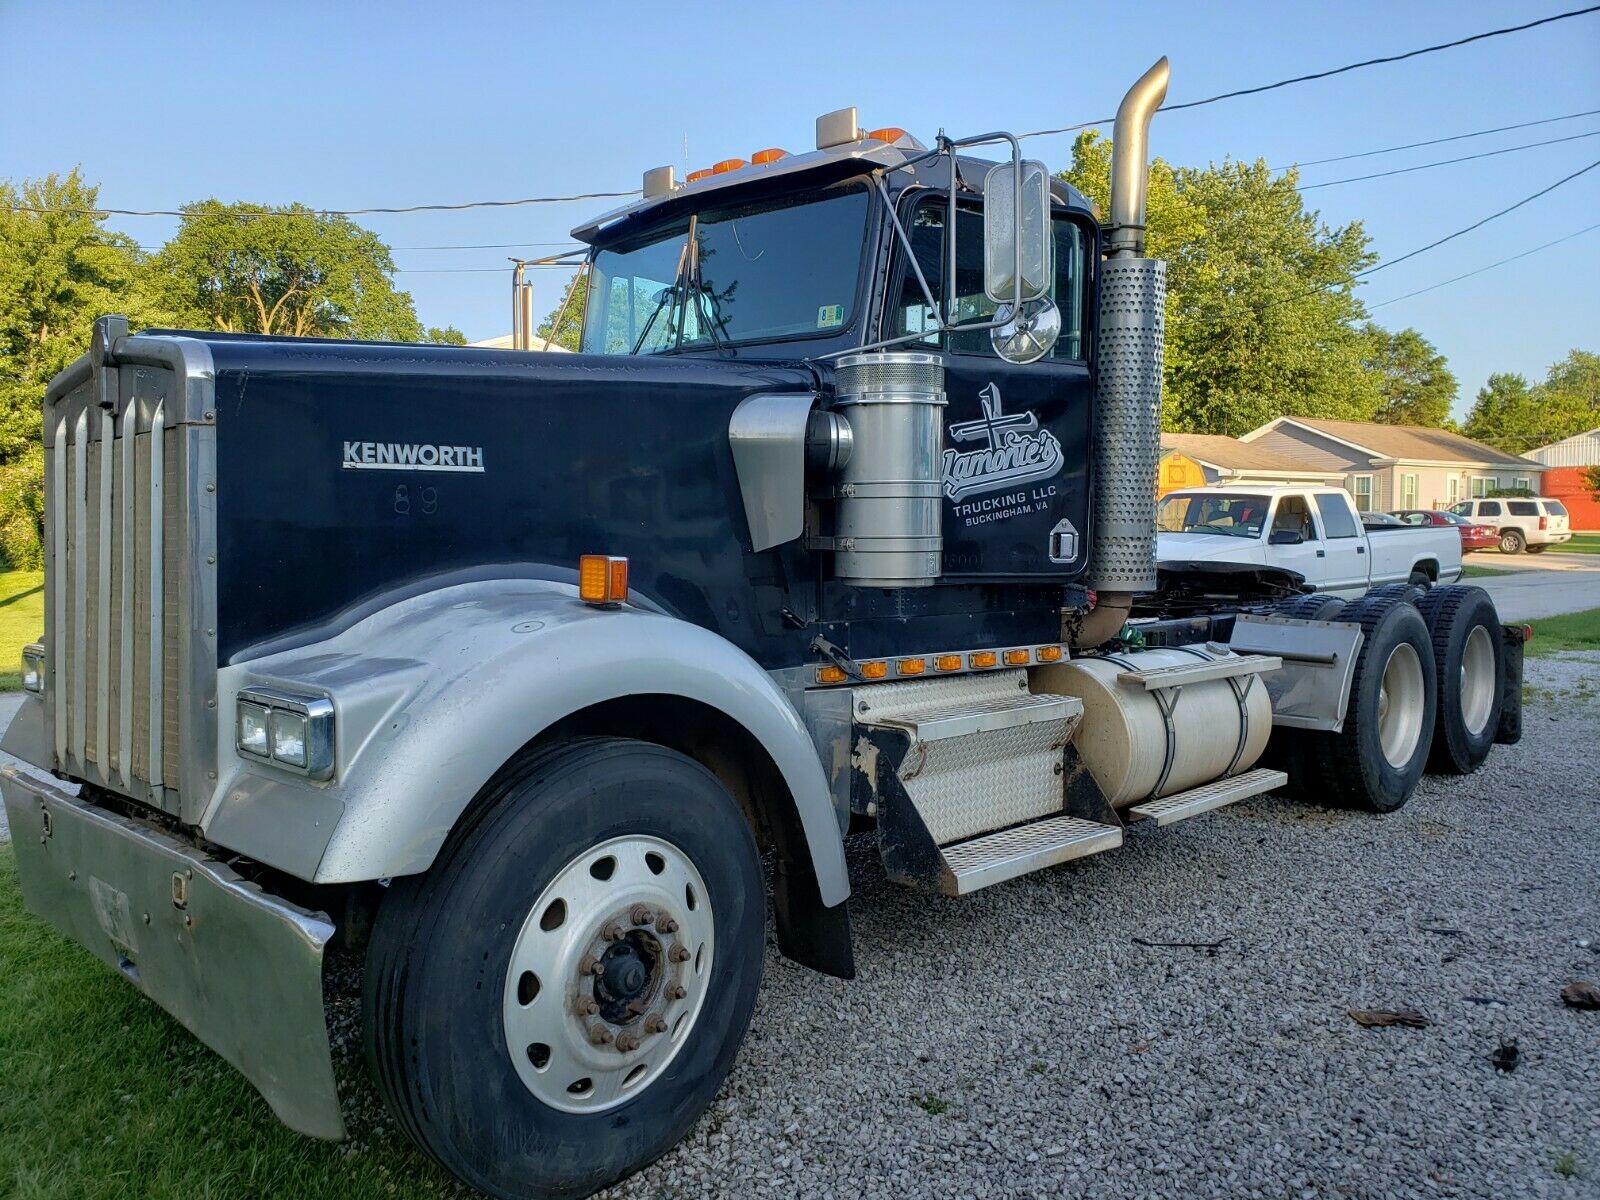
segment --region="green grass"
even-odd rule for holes
[[[1462,578],[1469,578],[1501,576],[1513,574],[1510,570],[1472,565],[1468,565],[1463,567]]]
[[[0,1079],[0,1195],[16,1200],[124,1200],[129,1197],[252,1200],[286,1197],[309,1200],[432,1200],[466,1195],[386,1123],[353,1128],[354,1141],[339,1146],[304,1138],[284,1128],[241,1076],[97,959],[24,911],[11,848],[0,844]],[[361,1110],[377,1102],[368,1089]]]
[[[43,572],[0,570],[0,692],[18,690],[21,685],[20,660],[22,646],[39,639],[44,629]]]
[[[1551,553],[1573,553],[1600,554],[1600,533],[1575,533],[1570,541],[1558,547],[1552,547]]]
[[[1532,656],[1571,650],[1600,650],[1600,608],[1537,620],[1530,622],[1534,632],[1533,640],[1527,644],[1526,652]]]

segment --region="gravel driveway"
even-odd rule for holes
[[[1165,829],[1135,829],[1124,848],[955,901],[909,893],[883,882],[869,840],[851,847],[858,980],[832,982],[770,955],[753,1028],[723,1095],[683,1145],[610,1196],[1487,1197],[1600,1195],[1600,1014],[1563,1008],[1557,993],[1572,978],[1600,978],[1600,654],[1530,661],[1535,697],[1524,741],[1466,780],[1430,777],[1404,810],[1387,818],[1328,812],[1266,797]],[[1427,1029],[1357,1027],[1347,1008],[1417,1007],[1433,1022]],[[1510,1074],[1490,1065],[1501,1039],[1516,1039],[1522,1061]],[[1144,946],[1133,940],[1222,943],[1214,951]]]

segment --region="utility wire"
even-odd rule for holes
[[[1556,22],[1600,12],[1600,4],[1567,11],[1517,25],[1493,29],[1450,41],[1422,47],[1398,54],[1367,59],[1330,69],[1227,92],[1179,104],[1164,104],[1159,111],[1170,112],[1199,107],[1230,99],[1262,93],[1301,83],[1319,80],[1372,66],[1398,62],[1488,39],[1520,32]],[[1070,132],[1110,123],[1115,118],[1104,118],[1099,120],[1020,134],[1019,139]]]
[[[1508,214],[1545,195],[1600,166],[1599,159],[1550,185],[1518,201],[1467,226],[1396,258],[1390,259],[1358,273],[1353,277],[1359,279],[1401,263],[1475,230],[1492,221]]]
[[[1368,305],[1369,310],[1384,307],[1452,284],[1518,260],[1599,229],[1600,222],[1519,253],[1423,288]]]
[[[1411,149],[1420,148],[1504,132],[1527,128],[1600,114],[1600,109],[1596,109],[1453,135],[1378,149],[1315,160],[1296,161],[1293,166],[1301,168],[1381,155]]]
[[[631,197],[641,193],[636,189],[630,191],[585,193],[569,195],[408,206],[340,209],[312,209],[293,212],[270,210],[259,212],[234,212],[229,215],[242,219],[291,216],[352,216],[444,211],[458,211],[483,208],[504,208],[588,200]],[[42,214],[147,217],[151,216],[182,217],[195,215],[181,210],[136,210],[112,208],[58,208],[23,205],[7,205],[9,211]]]
[[[1476,154],[1419,164],[1365,175],[1298,185],[1298,190],[1303,191],[1361,181],[1385,178],[1396,175],[1486,158],[1523,150],[1600,136],[1600,129],[1579,134],[1512,146]]]

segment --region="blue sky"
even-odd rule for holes
[[[814,115],[853,102],[867,125],[898,124],[920,135],[1058,126],[1110,114],[1128,84],[1161,53],[1171,56],[1174,103],[1419,46],[1580,6],[1574,2],[1121,4],[883,3],[605,5],[276,3],[269,5],[0,3],[0,177],[21,178],[80,164],[108,207],[167,208],[205,196],[336,208],[505,198],[636,187],[643,168],[666,162],[697,167],[769,145],[809,149]],[[1600,13],[1477,45],[1155,119],[1153,150],[1179,164],[1261,156],[1275,166],[1600,107]],[[1516,263],[1374,312],[1388,326],[1415,326],[1447,354],[1462,383],[1462,408],[1492,370],[1538,375],[1575,345],[1600,351],[1600,229]],[[391,244],[425,323],[458,325],[474,340],[509,331],[508,275],[499,271],[511,249],[403,250],[448,244],[558,242],[599,203],[362,218]],[[1496,210],[1600,157],[1600,136],[1432,170],[1307,192],[1329,223],[1363,219],[1379,253],[1392,258]],[[1507,218],[1377,275],[1363,293],[1371,304],[1435,283],[1600,221],[1600,169]],[[1305,171],[1306,183],[1600,129],[1598,116]],[[166,218],[119,218],[113,224],[156,246],[174,227]],[[1070,136],[1033,139],[1029,150],[1057,170],[1066,161]],[[538,276],[540,311],[558,299],[560,279],[548,271]]]

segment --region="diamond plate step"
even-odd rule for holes
[[[1065,861],[1119,847],[1123,839],[1123,829],[1063,815],[1050,817],[940,848],[944,861],[939,888],[945,895],[960,896]]]
[[[1142,671],[1125,671],[1118,675],[1119,682],[1141,686],[1148,691],[1219,679],[1264,673],[1279,670],[1282,666],[1282,658],[1274,656],[1258,655],[1233,655],[1215,660],[1163,667]]]
[[[1259,768],[1239,775],[1218,780],[1193,789],[1129,807],[1126,811],[1130,819],[1152,819],[1160,827],[1225,806],[1246,798],[1271,791],[1287,783],[1287,775],[1281,771]]]

